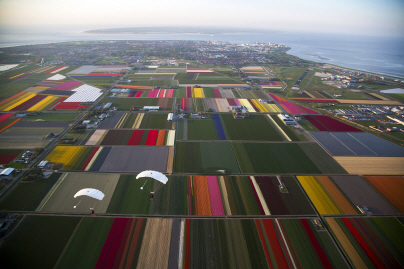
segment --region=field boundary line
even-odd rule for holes
[[[56,183],[44,198],[41,202],[41,203],[35,211],[41,211],[46,204],[49,200],[53,194],[59,186],[64,180],[67,177],[68,173],[64,173],[58,180]]]
[[[290,142],[292,141],[279,125],[272,119],[271,115],[267,114],[266,113],[267,118],[273,123],[275,128],[282,133],[280,134],[283,135],[286,140]]]
[[[275,219],[275,221],[276,223],[283,240],[289,255],[289,256],[294,268],[297,269],[295,262],[292,255],[291,254],[289,247],[284,235],[281,227],[278,221],[278,219]]]
[[[181,223],[180,238],[179,246],[178,263],[178,268],[181,269],[182,269],[183,261],[182,263],[183,258],[184,236],[185,224],[185,220],[183,219],[181,219]]]
[[[259,198],[261,204],[266,215],[271,215],[270,211],[267,204],[259,187],[256,181],[254,176],[250,176],[250,178],[254,186],[256,192]]]
[[[64,248],[57,261],[54,266],[54,268],[56,268],[63,256],[72,240],[73,240],[73,238],[78,229],[78,228],[83,220],[83,218],[81,218],[79,222],[75,228],[69,239]]]
[[[379,155],[377,153],[364,144],[359,140],[353,136],[349,133],[347,133],[347,134],[357,141],[372,152],[376,155]]]
[[[141,114],[140,112],[136,117],[133,124],[132,123],[131,129],[135,129],[135,127],[137,123],[137,121],[138,121]]]
[[[132,127],[134,127],[131,129],[139,129],[145,114],[146,113],[140,113],[138,116],[140,117],[136,119],[136,121]]]
[[[96,153],[95,153],[93,157],[88,164],[85,169],[85,171],[89,171],[91,168],[93,164],[98,157],[98,156],[104,147],[99,147],[99,148]]]
[[[118,128],[122,125],[121,124],[126,116],[127,116],[127,113],[123,114],[125,115],[122,115],[118,122],[115,126],[114,129],[120,129]]]
[[[224,203],[224,207],[226,216],[231,215],[232,215],[230,206],[229,204],[227,190],[225,186],[224,178],[223,176],[219,176],[219,184],[221,193],[223,197]]]
[[[349,150],[357,156],[357,154],[351,149],[346,145],[339,139],[330,132],[331,137],[332,136],[337,140]]]

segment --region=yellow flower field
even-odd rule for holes
[[[249,112],[256,112],[254,108],[251,105],[247,99],[238,99],[241,105],[246,107]]]
[[[313,176],[298,176],[297,178],[307,194],[320,214],[324,215],[325,214],[344,214],[336,206],[324,190]]]
[[[273,113],[282,113],[282,110],[275,104],[263,104],[267,110],[268,112]]]
[[[251,100],[255,106],[259,111],[260,112],[269,112],[261,102],[257,99],[251,99]]]
[[[193,89],[194,93],[194,97],[197,98],[204,98],[204,96],[203,89],[201,88],[195,88]]]
[[[9,111],[14,108],[27,101],[37,95],[36,93],[31,92],[27,92],[8,102],[1,106],[0,105],[0,110],[5,111]]]
[[[64,163],[64,165],[61,170],[73,170],[75,169],[71,169],[76,163],[77,159],[86,151],[87,147],[77,146],[58,146],[44,159],[46,160],[53,163]]]
[[[28,111],[40,111],[42,110],[52,103],[56,101],[59,97],[57,96],[49,96],[47,97],[36,104],[27,110]]]

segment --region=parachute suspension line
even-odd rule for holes
[[[81,198],[80,201],[72,208],[75,208],[79,205],[82,200]]]
[[[148,180],[148,178],[140,189],[143,190],[144,187]]]
[[[157,188],[154,192],[158,192],[157,191],[161,186],[163,186],[163,184],[159,184],[159,186]]]

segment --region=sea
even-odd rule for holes
[[[402,78],[404,78],[404,37],[384,37],[320,33],[274,31],[269,33],[249,33],[243,32],[237,33],[205,34],[201,33],[183,34],[168,34],[160,33],[138,34],[87,34],[83,32],[66,32],[15,34],[13,33],[0,35],[0,48],[27,45],[54,43],[60,42],[75,41],[108,40],[194,40],[217,41],[225,41],[235,44],[251,44],[255,42],[267,42],[285,45],[291,48],[287,53],[301,58],[317,62],[328,63],[348,68]]]

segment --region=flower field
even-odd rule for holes
[[[295,101],[302,102],[313,102],[330,103],[339,103],[339,100],[335,99],[319,98],[292,98],[290,99]]]
[[[11,162],[22,153],[22,150],[0,150],[0,164],[8,164]]]
[[[380,218],[343,218],[339,219],[327,218],[326,221],[330,228],[333,235],[338,241],[350,263],[355,268],[399,268],[404,266],[404,248],[403,243],[404,227],[400,220],[392,217],[386,218],[378,217]]]
[[[81,102],[72,102],[66,103],[63,101],[67,98],[63,97],[60,99],[59,99],[55,106],[51,107],[52,108],[58,110],[77,110],[86,108],[89,106],[85,106],[81,105]]]
[[[84,165],[87,163],[87,159],[91,156],[94,156],[93,152],[98,149],[93,147],[73,146],[57,146],[45,159],[52,163],[62,163],[64,164],[61,170],[78,170],[85,169]]]
[[[57,102],[61,100],[61,98],[56,96],[43,96],[46,98],[44,98],[39,102],[27,109],[27,111],[42,111],[47,110],[51,106]]]
[[[111,130],[107,130],[97,129],[93,134],[86,143],[87,146],[94,145],[132,145],[163,146],[174,146],[175,130]]]
[[[0,252],[4,264],[12,264],[24,267],[29,264],[35,266],[41,264],[32,258],[40,254],[53,257],[46,260],[46,267],[65,268],[168,268],[210,268],[212,263],[220,268],[292,268],[296,265],[307,268],[349,268],[327,233],[317,231],[310,219],[293,219],[287,220],[267,219],[223,220],[142,218],[103,218],[28,216],[12,235],[12,240],[7,241],[6,246]],[[24,256],[15,255],[15,248],[22,243],[28,248]],[[20,232],[28,228],[29,234],[41,236],[32,237],[27,241],[22,239],[27,236]]]
[[[0,116],[0,133],[6,130],[13,125],[19,121],[20,121],[20,119],[10,118],[16,113],[1,113]]]
[[[383,215],[396,215],[398,212],[394,205],[388,202],[390,200],[385,199],[381,193],[375,188],[369,182],[360,176],[348,175],[346,176],[332,176],[333,180],[338,187],[352,203],[356,206],[366,206],[372,214]]]
[[[15,209],[18,205],[17,210],[31,208],[31,210],[72,212],[72,207],[77,201],[70,195],[82,186],[97,188],[108,194],[108,201],[97,202],[97,211],[115,214],[138,214],[147,215],[151,214],[174,215],[237,216],[255,216],[270,215],[285,216],[289,215],[314,216],[314,212],[309,202],[293,177],[280,177],[288,192],[281,192],[279,188],[279,182],[276,177],[220,176],[169,176],[169,181],[164,185],[152,179],[136,179],[136,174],[112,174],[86,173],[86,178],[81,178],[81,173],[68,172],[61,176],[53,187],[55,180],[46,185],[42,183],[30,188],[39,197],[33,201],[31,194],[21,187],[4,200],[3,206],[8,209]],[[74,211],[86,212],[91,199],[83,200],[81,207],[77,207]],[[149,191],[155,191],[155,201],[150,203]],[[19,194],[28,198],[17,202]],[[97,153],[98,148],[94,148],[92,154]],[[52,197],[48,198],[46,193],[52,193]],[[139,189],[143,186],[144,190]]]
[[[51,88],[48,89],[50,90],[67,91],[69,91],[73,89],[82,84],[81,82],[77,81],[66,81],[68,82],[64,82],[60,84]]]
[[[365,178],[390,204],[395,207],[398,212],[404,213],[404,199],[401,198],[404,197],[404,176],[369,176]]]
[[[24,92],[20,92],[10,97],[5,99],[0,102],[0,110],[3,111],[9,111],[18,106],[22,104],[32,98],[36,96],[36,93]]]
[[[278,81],[271,81],[263,83],[258,83],[259,86],[264,89],[278,89],[283,87],[282,83],[281,83]]]
[[[158,113],[153,114],[147,113],[124,113],[120,119],[117,123],[114,128],[117,129],[123,128],[121,129],[172,129],[173,125],[172,122],[167,121],[168,114],[164,113]]]
[[[322,215],[339,214],[359,214],[355,207],[344,195],[333,182],[329,177],[323,176],[319,176],[315,177],[311,176],[298,176],[297,178],[319,213]]]
[[[50,96],[34,93],[36,92],[20,92],[10,97],[5,99],[0,102],[0,110],[7,111],[43,111],[48,109],[56,103],[64,100],[66,98],[54,96]]]
[[[305,118],[311,123],[319,130],[321,131],[334,132],[362,132],[362,130],[356,128],[341,122],[337,120],[324,115],[304,115]]]
[[[149,147],[133,147],[83,146],[57,146],[50,154],[45,157],[46,160],[52,163],[62,163],[64,164],[61,170],[74,170],[112,172],[138,172],[145,169],[160,170],[165,172],[167,168],[168,158],[170,147],[159,147],[159,149],[146,149]],[[168,134],[168,139],[174,140]],[[158,140],[158,134],[155,139]]]
[[[122,65],[70,67],[66,76],[55,74],[69,67],[30,65],[6,72],[1,79],[12,86],[3,88],[0,105],[0,163],[19,169],[24,165],[13,161],[25,150],[43,147],[47,155],[41,159],[61,166],[49,176],[32,182],[21,180],[0,200],[0,209],[25,215],[4,241],[0,251],[1,264],[15,267],[68,268],[361,268],[404,268],[404,222],[400,214],[404,213],[404,155],[402,147],[324,115],[300,102],[356,103],[356,100],[336,100],[311,89],[292,95],[299,98],[281,98],[290,95],[289,88],[281,94],[278,90],[287,86],[284,82],[268,80],[281,69],[274,66],[247,66],[240,69],[255,83],[243,84],[231,65],[204,64],[188,69],[182,65],[174,69],[171,64],[143,66],[140,62],[130,67]],[[99,103],[95,111],[108,102],[113,108],[104,119],[88,126],[84,133],[70,133],[65,136],[77,138],[76,146],[65,146],[57,140],[44,137],[51,132],[65,135],[73,125],[85,119],[95,120],[101,110],[91,113],[89,101]],[[279,113],[303,116],[302,125],[305,130],[285,125],[278,117]],[[163,172],[169,180],[164,184],[152,178],[135,178],[145,169]],[[74,194],[85,188],[93,188],[105,194],[101,200],[85,195],[75,198]],[[250,112],[242,119],[235,119],[231,108],[243,106]],[[373,94],[368,103],[394,102],[378,94]],[[159,111],[142,111],[137,107],[159,106]],[[186,115],[170,117],[178,109]],[[189,113],[205,112],[203,118]],[[370,212],[361,213],[361,207],[367,207]],[[95,208],[95,215],[90,216],[89,208]],[[23,111],[32,112],[21,118]],[[68,217],[45,216],[62,214]],[[0,190],[7,185],[0,183]]]

